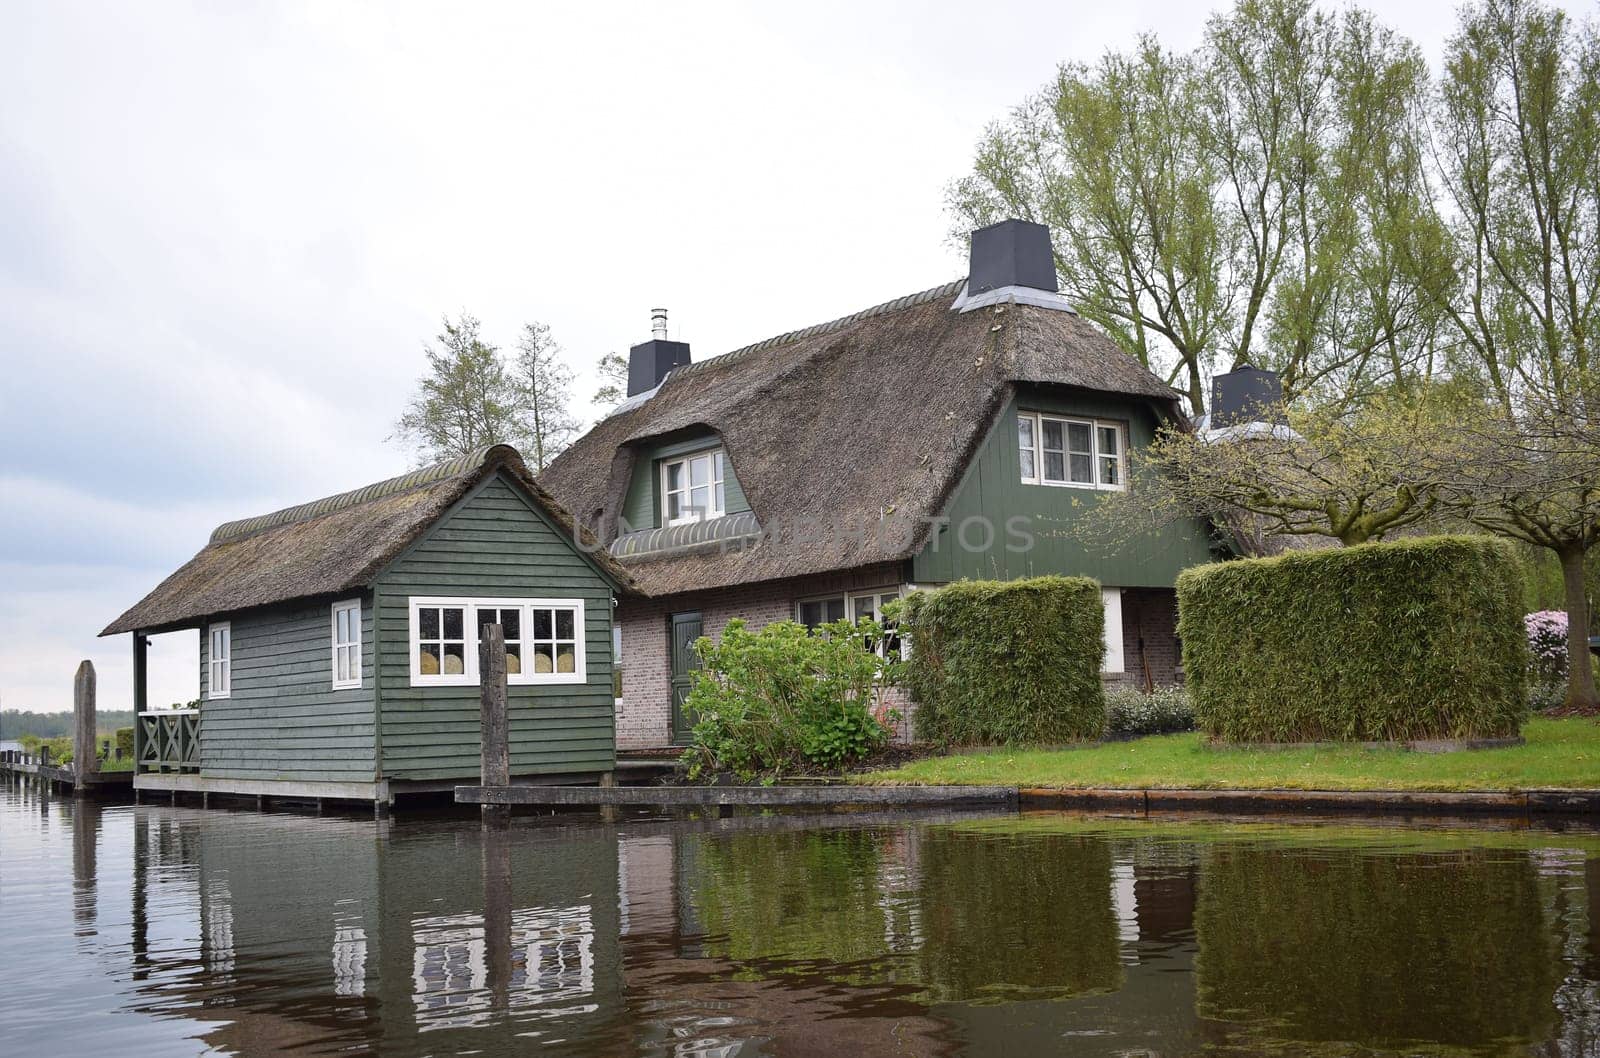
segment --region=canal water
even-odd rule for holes
[[[521,817],[499,833],[462,818],[366,818],[75,803],[11,780],[0,789],[0,1048],[9,1053],[104,1055],[266,1054],[897,1055],[1600,1055],[1600,839],[1591,832],[1461,826],[1407,827],[1120,820],[1059,814],[602,821]]]

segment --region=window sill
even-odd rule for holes
[[[332,690],[362,689],[362,681],[356,680],[357,681],[334,682],[330,685]]]
[[[507,687],[545,686],[554,685],[580,685],[588,682],[587,675],[582,673],[574,673],[542,678],[507,678]],[[409,682],[409,686],[415,688],[442,687],[480,687],[480,681],[475,677],[460,677],[434,678],[413,676]]]
[[[1100,485],[1071,482],[1051,482],[1025,479],[1021,479],[1020,484],[1050,488],[1066,488],[1087,491],[1121,492],[1126,491],[1125,486],[1117,485]]]

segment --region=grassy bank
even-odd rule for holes
[[[1207,748],[1198,733],[1146,737],[1134,741],[1049,750],[992,750],[952,753],[861,776],[858,781],[873,783],[960,784],[1053,788],[1153,788],[1495,791],[1541,788],[1600,788],[1600,723],[1587,719],[1533,719],[1523,729],[1526,745],[1514,748],[1426,754],[1387,749],[1333,748],[1263,750]]]

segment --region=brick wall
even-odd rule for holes
[[[1148,664],[1153,684],[1159,686],[1183,682],[1176,629],[1177,610],[1176,593],[1171,589],[1129,589],[1122,590],[1123,642],[1124,673],[1105,676],[1108,682],[1120,682],[1143,687],[1145,679],[1145,660]],[[1143,654],[1139,647],[1143,638]]]
[[[700,612],[704,634],[717,640],[731,618],[742,617],[751,630],[779,620],[794,618],[796,601],[810,597],[903,586],[903,567],[897,563],[847,572],[682,594],[665,598],[620,600],[616,615],[622,638],[623,696],[618,705],[616,733],[618,749],[660,748],[671,744],[671,714],[669,618],[673,613]],[[911,704],[901,692],[893,691],[891,705],[903,714],[897,736],[908,737]]]

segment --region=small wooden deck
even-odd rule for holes
[[[8,751],[0,755],[0,773],[19,775],[38,778],[83,793],[96,795],[126,792],[132,789],[133,774],[131,770],[90,772],[79,776],[69,764],[64,766],[43,761],[37,756]]]
[[[973,806],[1015,808],[1018,802],[1015,787],[941,786],[863,786],[841,785],[777,786],[596,786],[462,785],[455,788],[455,801],[462,804],[588,807],[603,806],[652,807],[737,806],[760,807],[843,807],[870,806],[885,807],[928,806],[962,807]]]

